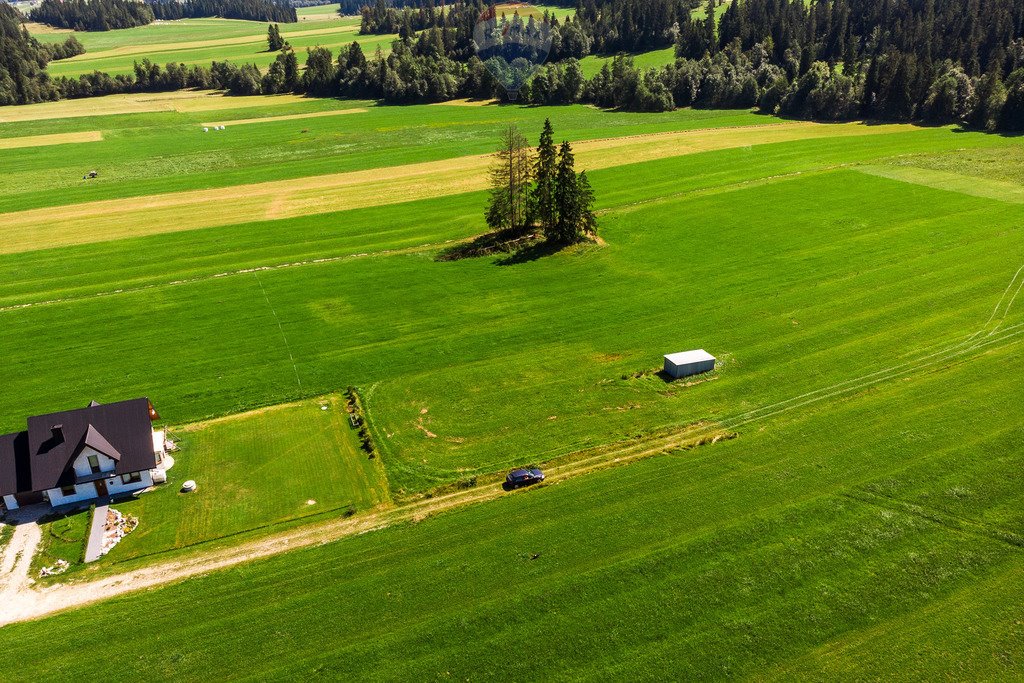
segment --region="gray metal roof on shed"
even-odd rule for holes
[[[699,362],[717,360],[710,354],[703,349],[695,350],[670,354],[666,354],[663,358],[677,365],[682,365]]]

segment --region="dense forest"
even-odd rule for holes
[[[146,25],[155,20],[153,10],[146,4],[132,0],[43,0],[40,4],[31,10],[30,18],[34,21],[56,27],[71,29],[78,31],[104,31]]]
[[[53,26],[81,31],[102,31],[146,25],[157,19],[168,20],[209,17],[288,23],[297,21],[296,10],[286,3],[273,0],[152,0],[141,2],[134,0],[44,0],[29,13],[32,20]]]
[[[21,15],[9,4],[0,1],[0,106],[52,99],[49,95],[49,78],[45,71],[45,66],[49,58],[48,52],[29,36],[22,26]]]
[[[191,18],[216,17],[264,22],[293,23],[298,21],[295,8],[289,4],[272,0],[148,0],[156,19],[171,20]]]
[[[559,22],[548,15],[553,43],[546,64],[529,68],[532,77],[516,90],[520,101],[542,104],[589,102],[600,106],[657,112],[677,107],[758,108],[764,112],[818,120],[873,119],[954,122],[991,130],[1024,130],[1024,1],[1016,0],[876,0],[745,0],[730,5],[717,23],[714,19],[714,0],[709,0],[707,18],[691,21],[689,2],[682,0],[582,0],[576,17]],[[362,8],[364,21],[385,22],[400,35],[389,54],[365,55],[356,43],[336,57],[322,47],[307,51],[305,71],[298,69],[298,58],[287,46],[265,73],[253,65],[159,66],[143,62],[133,76],[113,78],[102,73],[50,82],[42,70],[49,55],[13,25],[5,61],[25,64],[0,84],[17,102],[178,87],[214,87],[240,93],[305,92],[312,95],[375,98],[390,102],[427,102],[459,97],[489,97],[505,95],[499,79],[506,65],[496,57],[481,61],[473,35],[483,2],[454,2],[442,15],[431,0],[396,8],[381,2]],[[678,59],[661,69],[638,69],[629,56],[615,56],[591,79],[584,78],[578,60],[586,54],[674,45]],[[12,87],[7,82],[39,81],[38,87]]]

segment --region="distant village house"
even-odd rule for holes
[[[163,431],[155,431],[151,422],[159,417],[146,397],[103,405],[93,402],[87,407],[27,418],[28,430],[0,436],[0,495],[7,510],[15,510],[24,505],[46,502],[55,507],[134,492],[153,486],[153,471],[160,467],[166,456]]]

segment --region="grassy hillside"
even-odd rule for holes
[[[410,525],[355,538],[46,620],[2,629],[0,662],[30,659],[55,675],[77,675],[103,665],[111,678],[130,678],[141,670],[158,680],[213,676],[279,679],[313,675],[374,680],[445,678],[633,679],[696,678],[969,680],[1014,678],[1020,671],[1020,552],[1021,454],[1020,408],[981,398],[1011,391],[1024,363],[1019,346],[887,386],[705,449],[645,461]],[[100,624],[129,620],[134,627],[118,635],[120,658],[103,653]],[[900,416],[900,434],[878,428],[878,415]],[[29,680],[22,667],[8,666],[14,680]],[[57,637],[66,647],[47,646]]]
[[[636,66],[643,69],[658,68],[674,62],[675,58],[675,47],[670,47],[631,55]],[[589,78],[597,74],[605,63],[610,65],[615,56],[599,55],[589,55],[580,61],[583,73]]]
[[[267,23],[219,19],[189,19],[171,22],[156,22],[146,26],[114,31],[75,33],[87,50],[85,54],[51,63],[47,70],[54,76],[66,75],[71,76],[98,70],[113,74],[131,72],[134,62],[147,58],[160,65],[169,62],[207,65],[213,60],[255,64],[265,69],[278,54],[267,51]],[[280,25],[282,35],[300,55],[300,62],[304,62],[306,48],[316,46],[329,47],[336,55],[341,47],[357,40],[369,56],[379,47],[387,50],[396,36],[358,36],[359,23],[357,18],[329,17]],[[42,40],[57,41],[66,38],[66,33],[45,33],[35,36]]]
[[[603,112],[587,107],[432,106],[378,107],[369,103],[196,96],[184,102],[96,101],[97,117],[73,102],[0,112],[4,139],[98,132],[101,140],[5,149],[0,198],[0,354],[13,369],[0,388],[0,428],[20,427],[26,414],[143,394],[175,425],[305,399],[280,432],[261,417],[186,434],[174,477],[195,476],[216,498],[183,498],[165,488],[136,503],[148,521],[119,548],[124,559],[292,518],[307,501],[368,508],[394,495],[399,504],[460,480],[695,425],[736,438],[653,457],[447,513],[0,631],[0,663],[19,681],[25,660],[56,677],[104,670],[112,679],[221,677],[421,680],[425,678],[577,679],[1012,678],[1021,676],[1020,597],[1024,415],[1018,396],[1024,353],[1021,139],[937,127],[797,124],[746,112],[684,111],[655,115]],[[546,116],[576,147],[597,193],[602,244],[585,244],[535,258],[499,256],[444,263],[437,253],[484,231],[482,174],[499,126],[513,120],[535,139]],[[359,385],[382,458],[324,463],[353,449],[339,414],[307,400]],[[655,374],[664,353],[703,347],[720,358],[718,371],[694,381],[667,383]],[[111,658],[108,625],[129,622]],[[201,124],[224,121],[228,130],[203,133]]]
[[[112,74],[132,72],[134,62],[144,58],[161,65],[169,62],[208,65],[213,60],[237,63],[253,63],[265,70],[278,54],[267,51],[267,23],[261,22],[213,18],[155,22],[146,26],[102,32],[88,32],[56,31],[46,26],[30,24],[33,36],[43,42],[62,42],[72,32],[88,51],[83,55],[50,63],[46,69],[53,76],[74,76],[99,70]],[[388,52],[397,35],[359,35],[360,16],[339,17],[336,4],[297,9],[299,22],[280,25],[281,34],[293,47],[304,65],[306,49],[316,46],[328,47],[335,55],[354,41],[358,41],[368,58],[378,49]],[[562,8],[543,7],[539,9],[551,11],[562,19],[573,11]]]

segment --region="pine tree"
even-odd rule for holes
[[[557,155],[555,146],[553,142],[553,130],[549,119],[546,119],[538,148],[534,169],[535,186],[533,192],[533,196],[537,217],[544,232],[550,235],[555,228],[557,220],[557,215],[555,199],[557,161]]]

